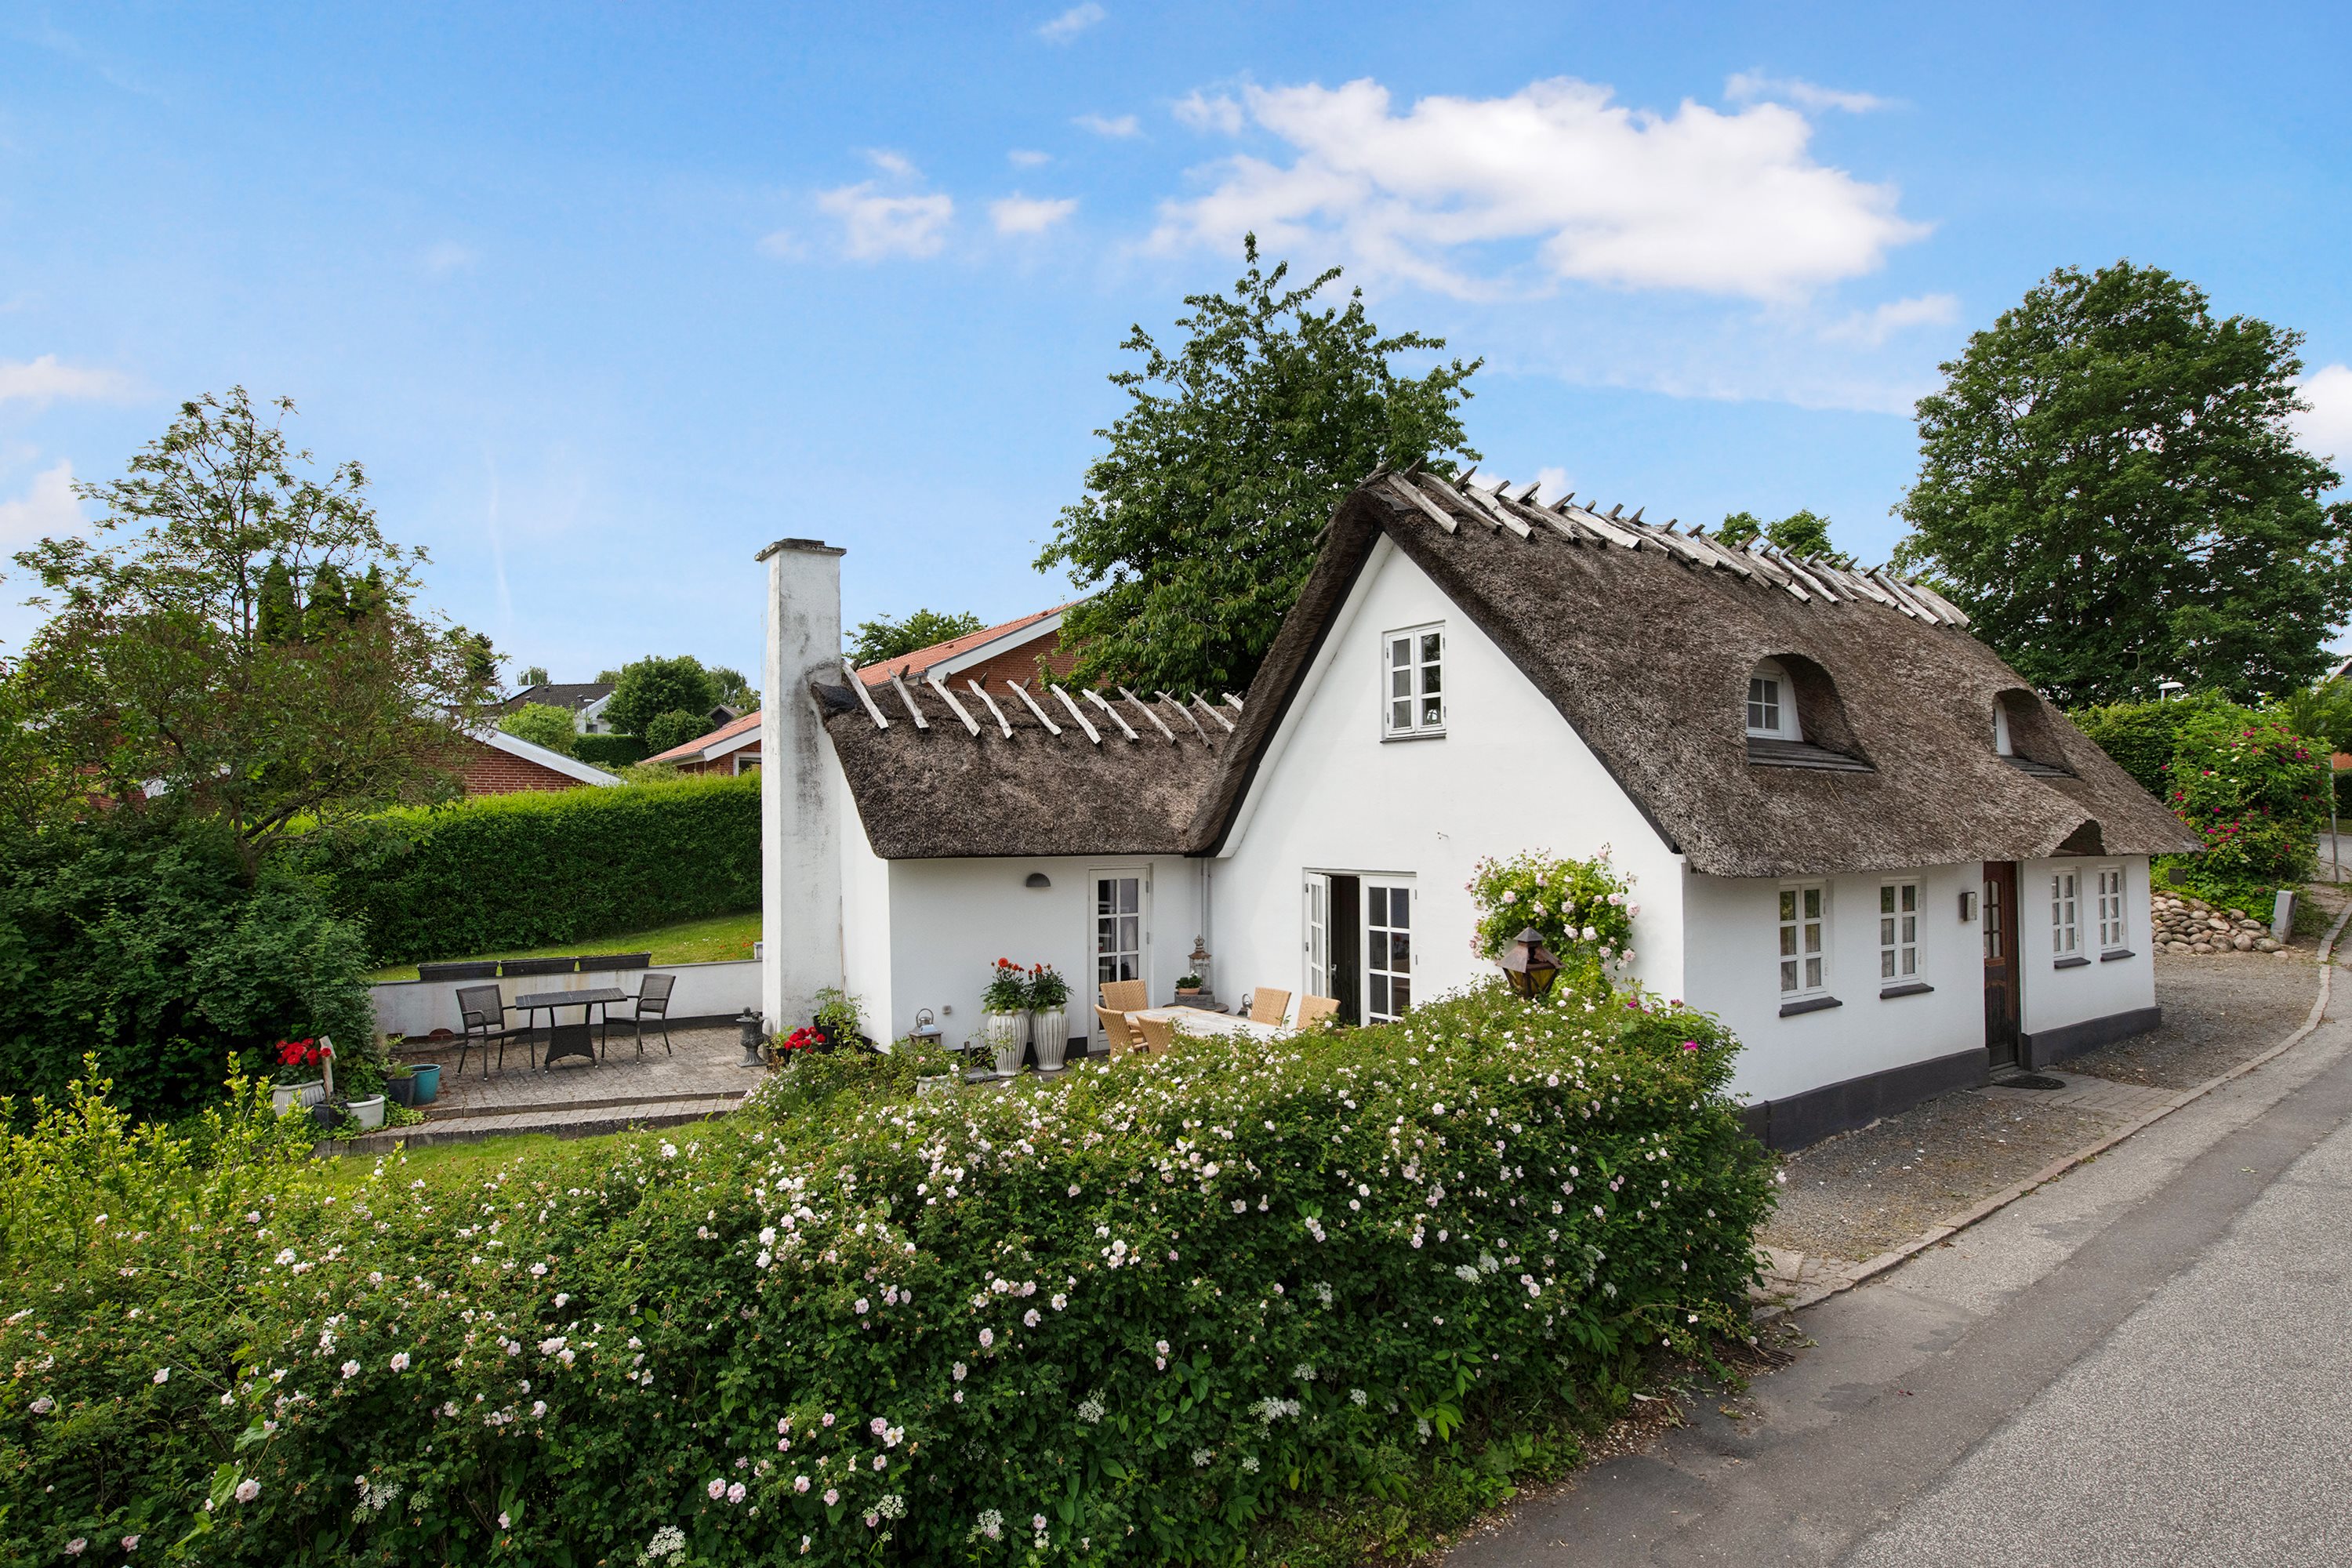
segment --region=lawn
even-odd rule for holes
[[[754,910],[677,923],[668,926],[531,949],[463,955],[465,961],[650,952],[654,965],[750,959],[761,933],[761,913]],[[416,964],[392,966],[373,973],[369,979],[377,982],[410,981],[419,978]]]
[[[610,1153],[604,1147],[614,1140],[637,1135],[625,1132],[568,1140],[545,1133],[517,1134],[468,1142],[440,1143],[403,1149],[399,1155],[328,1156],[320,1173],[333,1188],[356,1190],[366,1179],[379,1159],[398,1159],[411,1177],[479,1178],[513,1161],[526,1161],[542,1179],[550,1169],[572,1159],[604,1160]]]

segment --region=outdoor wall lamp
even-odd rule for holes
[[[1508,952],[1499,962],[1512,992],[1528,1000],[1540,1000],[1549,994],[1560,970],[1559,961],[1543,945],[1540,932],[1531,926],[1521,931]]]

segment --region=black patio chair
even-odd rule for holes
[[[638,1058],[643,1058],[643,1025],[647,1020],[658,1021],[666,1053],[675,1056],[667,1030],[667,1010],[676,981],[674,974],[648,972],[641,982],[639,992],[631,999],[632,1010],[626,1021],[631,1023],[635,1031]]]
[[[503,1071],[503,1046],[506,1040],[524,1036],[525,1031],[506,1026],[508,1009],[499,985],[493,984],[460,988],[457,994],[464,1031],[456,1077],[462,1077],[467,1054],[478,1042],[484,1054],[486,1078],[489,1072],[490,1047],[497,1044],[499,1070]]]

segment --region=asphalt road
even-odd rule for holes
[[[1752,1385],[1749,1419],[1727,1419],[1709,1399],[1654,1450],[1599,1466],[1449,1553],[1448,1568],[1564,1568],[1583,1564],[1838,1564],[1859,1568],[2000,1568],[2352,1563],[2352,1026],[2330,1018],[2300,1047],[1886,1276],[1798,1315],[1811,1348]]]

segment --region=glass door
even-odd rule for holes
[[[1094,945],[1097,983],[1144,980],[1144,952],[1147,932],[1143,925],[1145,882],[1140,873],[1100,872],[1095,876]]]
[[[1323,873],[1307,873],[1304,882],[1304,959],[1303,994],[1332,996],[1329,931],[1331,879]]]
[[[1385,883],[1365,879],[1364,1021],[1369,1024],[1393,1021],[1408,1011],[1412,1004],[1413,955],[1412,933],[1413,889],[1410,883]]]

